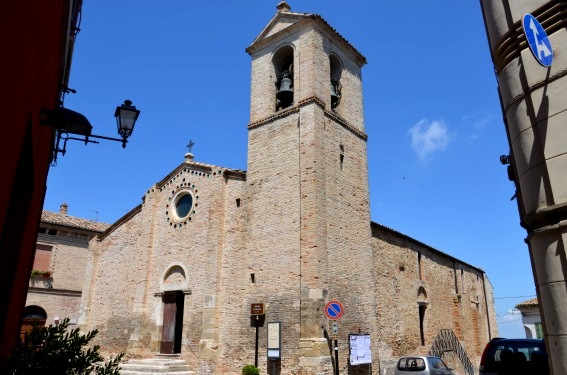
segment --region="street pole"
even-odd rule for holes
[[[336,338],[334,341],[335,363],[335,375],[339,375],[339,367],[338,350],[338,341]]]
[[[255,367],[258,368],[258,360],[259,340],[259,316],[256,315],[255,318],[255,331],[256,329],[255,336]]]

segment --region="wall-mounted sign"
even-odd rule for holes
[[[530,48],[534,56],[540,65],[547,67],[551,66],[553,59],[553,55],[551,43],[544,29],[534,16],[528,13],[522,17],[522,27]]]
[[[251,315],[265,315],[265,311],[264,304],[262,303],[252,303],[251,306]]]
[[[349,337],[350,363],[352,366],[356,365],[371,364],[372,360],[371,350],[370,345],[370,335],[366,334],[359,335],[351,334]]]
[[[268,359],[272,359],[273,360],[281,358],[281,322],[267,322],[267,332],[268,336],[267,341],[267,355]]]

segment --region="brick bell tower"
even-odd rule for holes
[[[266,321],[282,322],[282,357],[279,365],[284,373],[294,369],[301,375],[333,370],[334,359],[327,337],[332,335],[324,311],[325,303],[332,299],[342,301],[346,313],[339,323],[339,368],[342,374],[348,366],[348,333],[370,333],[375,344],[375,296],[370,224],[366,140],[364,126],[361,69],[367,60],[319,15],[293,12],[286,2],[281,1],[275,16],[247,49],[252,58],[251,107],[249,129],[246,215],[247,219],[246,244],[242,255],[253,284],[248,295],[250,302],[264,302],[267,306]],[[261,358],[260,367],[265,363],[269,372],[271,365]],[[377,350],[373,350],[374,360],[377,364]]]

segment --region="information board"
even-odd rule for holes
[[[372,363],[372,359],[370,343],[370,335],[366,334],[358,334],[360,335],[351,334],[349,337],[350,363],[352,366],[359,365],[370,364]]]
[[[269,322],[267,331],[268,335],[267,340],[267,355],[268,359],[279,359],[281,356],[281,322]]]

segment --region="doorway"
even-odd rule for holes
[[[163,316],[162,337],[160,345],[160,354],[175,354],[181,352],[182,336],[184,301],[184,293],[178,290],[178,291],[167,292],[163,294],[162,299],[164,307]]]

